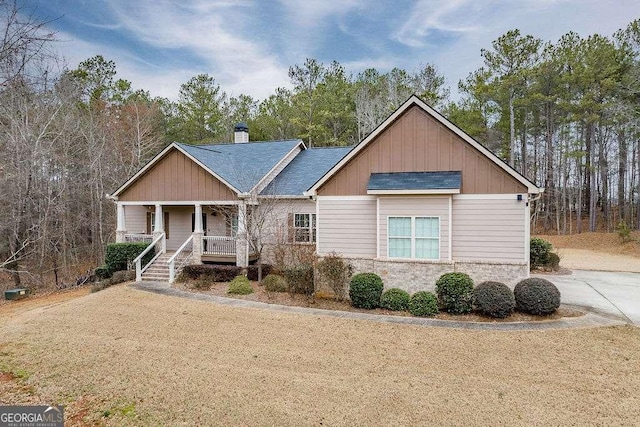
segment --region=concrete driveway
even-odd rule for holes
[[[640,325],[640,273],[607,272],[579,270],[574,270],[572,275],[541,275],[537,276],[551,281],[557,286],[561,293],[563,303],[589,307],[606,314],[618,316],[636,325]]]

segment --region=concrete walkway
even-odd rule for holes
[[[537,276],[551,281],[557,286],[561,293],[563,303],[582,306],[610,316],[617,316],[630,323],[640,326],[640,273],[607,272],[597,271],[574,270],[571,275],[541,275]]]
[[[602,316],[589,311],[585,316],[555,320],[535,322],[461,322],[427,318],[381,315],[356,312],[351,312],[272,304],[189,292],[175,289],[165,282],[137,282],[130,285],[134,289],[151,292],[158,294],[216,303],[231,306],[303,314],[319,315],[381,322],[407,324],[436,327],[490,330],[515,331],[578,328],[586,328],[617,325],[626,323],[622,320]]]

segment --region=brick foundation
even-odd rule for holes
[[[473,279],[475,284],[490,280],[504,283],[513,288],[517,282],[530,276],[527,263],[510,264],[493,262],[467,261],[405,261],[346,258],[344,260],[353,266],[354,274],[358,273],[371,272],[378,274],[382,279],[386,289],[393,288],[400,288],[412,293],[422,290],[435,292],[435,283],[442,274],[453,272],[462,272],[467,274]]]

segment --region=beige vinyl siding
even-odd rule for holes
[[[526,231],[525,217],[526,201],[517,201],[517,194],[512,194],[502,198],[494,198],[490,195],[483,199],[467,198],[453,195],[453,204],[452,249],[454,261],[526,261],[525,235]]]
[[[289,216],[295,214],[316,214],[316,207],[314,202],[308,199],[267,199],[262,202],[262,208],[268,209],[264,217],[267,221],[266,232],[264,238],[265,243],[269,243],[273,244],[277,243],[290,242],[289,234],[292,230],[289,230]]]
[[[335,251],[345,256],[362,257],[376,257],[376,199],[367,197],[361,198],[338,199],[318,197],[317,201],[318,205],[318,254],[324,254]]]
[[[137,205],[124,205],[125,215],[125,220],[126,232],[129,234],[147,234],[147,223],[146,216],[148,211],[145,206]]]
[[[388,257],[387,248],[387,222],[389,216],[396,217],[440,217],[440,260],[449,260],[449,197],[435,196],[415,196],[405,197],[381,196],[379,199],[379,214],[380,250],[379,254],[382,259]]]
[[[182,206],[168,207],[163,207],[163,211],[169,213],[169,237],[166,241],[167,246],[167,250],[177,250],[186,240],[192,233],[192,214],[194,211],[194,206]]]

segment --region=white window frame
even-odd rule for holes
[[[386,227],[387,226],[387,257],[394,259],[408,259],[431,260],[441,260],[441,216],[424,216],[394,215],[387,216],[387,217]],[[437,237],[416,237],[416,218],[425,219],[438,219],[438,233]],[[437,258],[416,258],[416,239],[431,240],[437,240],[438,255]],[[391,256],[390,251],[390,239],[411,239],[411,253],[410,258],[396,257]],[[393,218],[400,218],[402,219],[411,218],[411,236],[392,236],[390,233],[389,220]]]
[[[293,213],[293,243],[315,243],[317,239],[316,236],[316,225],[317,221],[315,213]],[[299,221],[303,223],[308,223],[308,225],[298,226],[297,224],[299,223],[298,219],[302,219]],[[297,237],[300,235],[306,235],[304,239]]]

